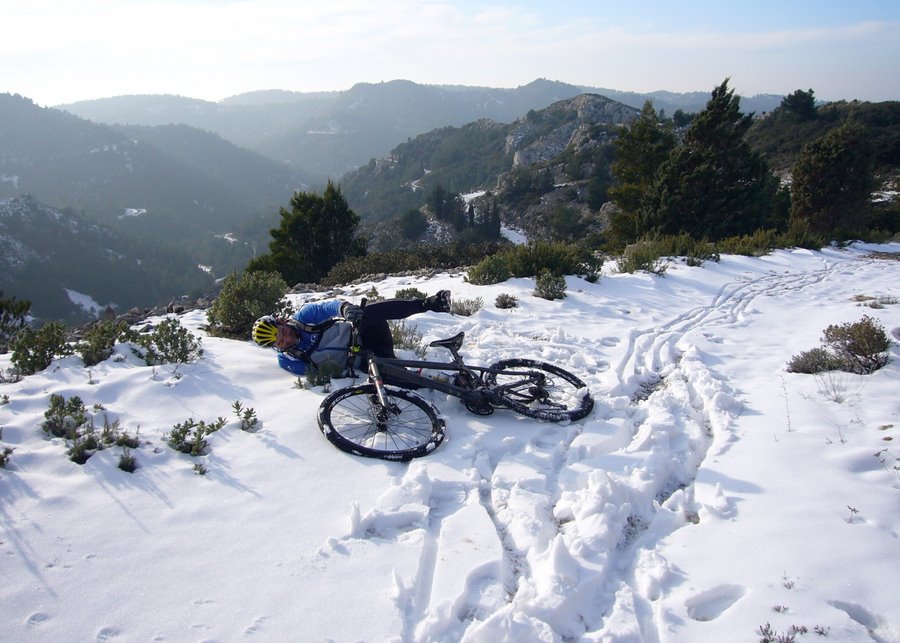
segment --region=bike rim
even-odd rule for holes
[[[392,395],[388,397],[391,408],[385,409],[371,402],[368,395],[355,395],[342,398],[333,405],[330,415],[331,428],[345,440],[366,449],[385,453],[409,451],[424,448],[433,438],[433,421],[426,411],[408,400]]]
[[[492,382],[499,386],[510,384],[527,379],[532,380],[504,389],[500,396],[514,405],[526,408],[530,411],[550,417],[557,416],[561,419],[575,415],[581,415],[586,406],[591,406],[587,399],[588,394],[583,383],[577,377],[558,372],[550,365],[509,364],[505,366],[509,372],[490,375]]]

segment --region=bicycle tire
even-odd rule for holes
[[[400,389],[385,389],[390,408],[384,410],[378,402],[374,384],[363,384],[337,390],[326,398],[319,406],[318,423],[320,430],[333,445],[345,452],[360,456],[395,461],[405,461],[430,454],[441,444],[445,436],[445,423],[429,403],[414,393]]]
[[[488,386],[503,385],[513,385],[497,393],[502,404],[521,415],[548,422],[573,421],[586,417],[593,409],[594,401],[584,382],[577,376],[557,366],[547,363],[529,359],[512,358],[495,363],[489,369],[494,370],[513,371],[499,374],[490,372],[485,373],[485,380]],[[527,378],[533,378],[535,374],[539,374],[541,383],[537,384]]]

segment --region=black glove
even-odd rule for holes
[[[353,322],[358,322],[363,318],[364,312],[364,308],[348,302],[343,302],[340,311],[342,317],[348,321]]]

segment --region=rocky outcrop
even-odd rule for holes
[[[628,123],[638,115],[638,110],[599,95],[583,94],[573,98],[558,102],[539,113],[533,112],[516,122],[506,141],[506,152],[514,157],[513,166],[531,165],[551,160],[573,145],[577,145],[590,138],[590,132],[597,124],[620,125]]]

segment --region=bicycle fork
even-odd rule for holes
[[[378,402],[383,409],[387,410],[389,407],[388,399],[385,392],[383,380],[375,360],[370,360],[368,366],[369,377],[374,385]]]

